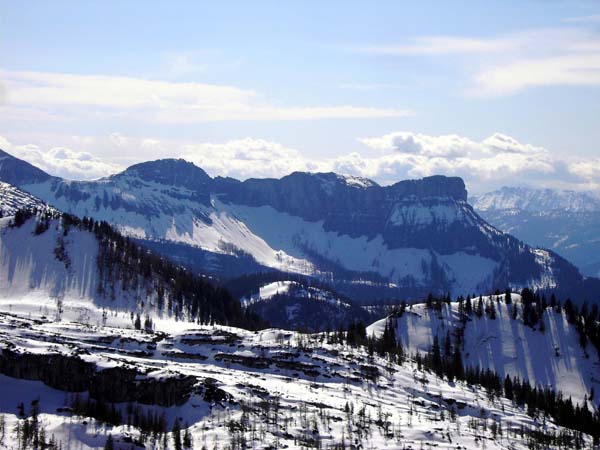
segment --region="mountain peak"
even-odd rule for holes
[[[53,177],[40,169],[25,161],[15,157],[12,155],[0,149],[0,180],[15,186],[27,184],[42,183],[52,178]]]
[[[205,191],[212,181],[212,178],[202,169],[194,164],[183,159],[168,158],[136,164],[131,166],[121,173],[112,177],[120,177],[124,175],[136,176],[144,180],[166,185],[184,187],[193,191]]]

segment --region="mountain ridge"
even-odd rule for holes
[[[482,219],[467,202],[467,192],[462,178],[435,176],[417,180],[406,180],[384,187],[368,180],[328,173],[294,173],[279,179],[249,179],[245,181],[209,176],[200,168],[183,160],[167,159],[137,164],[118,174],[95,181],[68,181],[49,176],[41,182],[35,168],[19,177],[19,187],[68,213],[107,221],[129,236],[156,242],[174,242],[200,249],[218,266],[218,276],[228,277],[226,265],[218,262],[225,257],[252,258],[261,266],[281,271],[310,275],[329,282],[335,290],[352,298],[372,299],[389,297],[422,298],[430,291],[458,294],[503,289],[508,285],[519,287],[553,288],[560,284],[581,283],[582,279],[575,268],[552,252],[532,248],[495,228]],[[8,177],[0,165],[0,181]]]

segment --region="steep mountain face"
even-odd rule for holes
[[[368,301],[388,297],[419,297],[430,291],[455,293],[482,292],[508,285],[544,287],[581,283],[581,277],[575,268],[558,256],[545,250],[533,249],[489,225],[467,204],[467,192],[461,179],[438,176],[402,182],[384,188],[369,180],[330,173],[318,174],[294,173],[281,179],[252,179],[242,182],[227,178],[211,178],[202,170],[182,160],[162,160],[133,166],[122,173],[96,181],[76,182],[49,177],[41,180],[30,167],[20,178],[18,186],[61,210],[109,222],[129,236],[152,241],[156,249],[167,251],[174,244],[183,244],[196,251],[176,251],[183,260],[202,261],[202,270],[222,276],[236,275],[245,270],[237,264],[227,264],[233,258],[251,271],[268,269],[310,275],[328,283],[343,294]],[[0,180],[8,176],[3,165],[0,169]],[[237,274],[227,273],[232,266]]]
[[[600,199],[592,193],[567,191],[541,190],[522,188],[505,188],[500,190],[472,198],[473,206],[481,216],[496,227],[519,238],[529,244],[551,249],[576,265],[584,275],[600,277]]]

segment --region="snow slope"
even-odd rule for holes
[[[43,201],[26,192],[23,191],[7,183],[0,182],[0,213],[4,216],[12,215],[19,209],[26,207],[34,207],[40,209],[44,209],[49,208]]]
[[[69,320],[87,320],[110,308],[132,318],[137,314],[141,319],[174,315],[183,320],[213,321],[251,327],[237,299],[205,278],[190,272],[133,243],[129,243],[116,232],[101,224],[95,223],[93,232],[89,230],[90,222],[78,222],[76,218],[59,213],[39,212],[15,227],[13,217],[0,218],[0,302],[11,308],[16,304],[28,304],[33,310],[43,309],[53,316],[67,315]]]
[[[365,351],[328,343],[318,335],[305,335],[273,329],[255,333],[233,328],[198,326],[185,327],[169,321],[157,322],[157,332],[150,333],[107,326],[88,326],[71,322],[54,322],[29,312],[0,313],[0,350],[23,355],[76,355],[97,368],[98,373],[119,368],[139,371],[138,382],[146,380],[166,381],[192,377],[196,387],[182,404],[165,407],[138,403],[141,409],[164,412],[169,427],[178,417],[191,434],[194,448],[237,448],[243,440],[250,449],[284,448],[297,449],[319,446],[323,448],[351,443],[359,448],[395,449],[400,448],[457,448],[528,449],[527,439],[521,435],[522,426],[549,433],[560,431],[550,420],[536,421],[504,398],[491,399],[483,392],[459,382],[449,382],[421,371],[410,360],[400,365],[369,355]],[[116,448],[130,448],[131,440],[140,437],[136,426],[111,426],[92,418],[71,415],[68,408],[73,397],[39,381],[10,378],[0,374],[0,415],[4,417],[7,432],[0,444],[0,448],[7,449],[15,445],[14,429],[17,422],[17,403],[28,405],[37,398],[40,406],[39,423],[65,448],[102,449],[108,435],[113,436]],[[163,449],[163,439],[149,436],[143,447],[148,449]],[[170,432],[166,441],[169,450],[175,447]],[[114,407],[126,411],[128,403],[117,402]],[[208,385],[221,399],[207,395]],[[502,434],[491,432],[494,426],[501,426]],[[89,394],[85,390],[78,394],[84,401]],[[592,443],[584,436],[586,446]]]
[[[74,229],[65,238],[58,220],[52,220],[51,225],[47,231],[38,235],[34,234],[36,219],[30,219],[20,227],[10,227],[12,218],[8,217],[0,220],[0,295],[12,298],[35,291],[42,291],[52,297],[65,297],[91,299],[95,297],[96,281],[95,276],[98,245],[92,233]],[[67,268],[65,264],[54,257],[54,252],[60,241],[64,242],[66,250],[70,258],[70,267]]]
[[[124,313],[129,317],[129,312],[138,310],[138,293],[134,292],[124,293],[112,301],[98,293],[98,275],[97,266],[98,242],[92,233],[74,228],[65,237],[60,220],[55,219],[51,220],[49,229],[38,235],[34,234],[36,219],[30,219],[19,228],[10,226],[12,217],[0,219],[0,304],[10,311],[13,307],[26,308],[32,311],[45,311],[47,315],[65,314],[72,321],[99,315],[102,308],[109,306]],[[62,242],[69,264],[55,257],[55,251]],[[148,301],[149,308],[152,301]]]
[[[484,297],[485,302],[493,302],[496,310],[496,320],[491,319],[485,313],[480,319],[474,314],[463,324],[458,309],[458,303],[442,304],[442,310],[437,312],[423,304],[414,305],[408,308],[403,316],[395,319],[397,337],[411,353],[429,351],[436,334],[441,344],[449,332],[453,346],[455,333],[459,330],[464,329],[464,342],[461,348],[464,365],[491,369],[503,378],[508,374],[529,381],[532,385],[549,386],[580,403],[594,390],[600,393],[600,361],[594,346],[588,345],[585,351],[579,345],[579,335],[574,325],[568,323],[564,312],[558,313],[549,307],[543,315],[545,330],[533,329],[523,324],[521,313],[520,297],[513,293],[513,304],[506,305],[503,298],[498,302],[495,296]],[[368,326],[368,334],[382,335],[386,318]],[[512,318],[512,309],[516,303],[519,311],[517,320]],[[596,406],[600,404],[598,397],[593,400]]]

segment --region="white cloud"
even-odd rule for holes
[[[534,146],[530,144],[525,144],[521,143],[512,137],[501,133],[495,133],[484,140],[481,147],[484,151],[488,151],[492,153],[503,153],[540,154],[547,153],[547,150],[541,147]]]
[[[430,136],[411,132],[394,132],[381,137],[358,139],[363,143],[369,147],[376,149],[385,151],[394,150],[402,153],[415,154],[421,154],[428,157],[443,156],[457,156],[466,155],[478,145],[467,138],[461,137],[457,135]]]
[[[349,167],[350,160],[352,174],[372,177],[384,182],[390,182],[407,177],[420,177],[438,174],[462,176],[470,187],[478,191],[505,184],[514,185],[526,181],[535,185],[551,187],[563,186],[578,189],[600,189],[600,164],[598,159],[576,160],[571,161],[554,158],[547,149],[529,144],[525,144],[507,135],[496,133],[481,141],[477,141],[456,135],[433,136],[409,132],[396,132],[379,137],[359,139],[367,146],[380,152],[378,156],[364,158],[356,154],[342,167]]]
[[[55,147],[45,150],[36,145],[31,144],[21,145],[15,145],[0,135],[0,147],[14,156],[24,160],[49,173],[49,174],[75,180],[100,178],[122,170],[119,165],[105,161],[85,151],[78,151],[63,147]]]
[[[167,61],[166,61],[169,72],[176,76],[187,75],[194,73],[200,73],[206,71],[206,63],[202,61],[207,57],[206,52],[200,51],[184,51],[180,52],[175,52],[167,55]]]
[[[325,168],[325,164],[321,162],[313,163],[306,159],[296,150],[285,147],[279,143],[258,139],[246,138],[220,143],[205,143],[183,146],[180,156],[185,159],[194,163],[212,175],[228,176],[241,179],[253,177],[280,177],[295,171],[314,171]]]
[[[468,92],[475,95],[481,95],[492,96],[510,94],[530,87],[567,85],[574,86],[595,86],[600,85],[600,50],[596,52],[576,52],[576,54],[564,55],[548,58],[541,58],[526,60],[521,60],[494,66],[486,69],[474,77],[475,84]]]
[[[280,177],[295,171],[324,172],[328,171],[370,178],[382,184],[391,184],[400,180],[440,174],[464,178],[469,188],[475,191],[483,191],[503,185],[521,184],[525,181],[533,185],[552,187],[565,187],[577,189],[600,189],[600,165],[598,160],[584,159],[563,160],[552,157],[549,151],[542,147],[520,142],[507,134],[495,133],[480,141],[457,135],[446,135],[436,136],[404,131],[392,133],[378,137],[365,138],[358,140],[377,153],[363,154],[357,152],[318,159],[308,159],[296,150],[271,141],[248,138],[219,143],[206,143],[182,146],[180,156],[195,163],[212,175],[229,176],[240,179],[255,177]]]
[[[205,169],[212,176],[229,176],[239,179],[273,177],[278,178],[295,171],[322,172],[333,172],[370,178],[384,185],[410,178],[417,178],[439,174],[462,177],[471,191],[480,192],[506,185],[519,185],[525,183],[540,187],[600,190],[600,159],[569,158],[565,159],[556,158],[545,148],[522,142],[508,135],[496,133],[480,141],[454,134],[437,136],[405,131],[400,131],[380,136],[359,139],[369,151],[337,155],[332,157],[308,158],[300,151],[277,142],[249,137],[217,143],[207,142],[194,144],[148,138],[135,138],[118,133],[92,139],[77,136],[73,142],[93,142],[92,148],[105,149],[112,144],[115,151],[114,156],[102,159],[94,155],[94,151],[75,151],[61,146],[45,150],[36,145],[13,145],[0,135],[0,148],[28,161],[52,174],[72,179],[92,179],[120,171],[127,165],[142,161],[138,156],[136,160],[124,159],[119,155],[144,153],[143,161],[169,157],[181,157]]]
[[[429,56],[454,55],[464,58],[464,67],[471,75],[470,85],[466,92],[471,95],[484,96],[494,96],[511,94],[531,87],[566,86],[600,86],[600,31],[581,27],[531,30],[490,37],[428,36],[414,38],[403,44],[365,47],[359,47],[358,51],[384,55],[398,55]],[[590,16],[584,20],[571,20],[571,22],[593,21],[596,16]]]
[[[366,107],[350,105],[326,106],[281,106],[268,101],[255,91],[228,86],[191,82],[175,82],[148,80],[128,77],[0,70],[6,92],[6,101],[3,107],[5,117],[19,110],[37,110],[66,119],[73,119],[81,116],[100,117],[104,114],[120,114],[132,118],[151,122],[180,124],[229,120],[303,120],[337,118],[365,118],[398,117],[408,115],[410,111],[391,108]]]
[[[596,181],[600,186],[600,158],[594,158],[596,159],[584,160],[580,160],[570,163],[568,168],[570,172],[582,178],[587,180]]]

